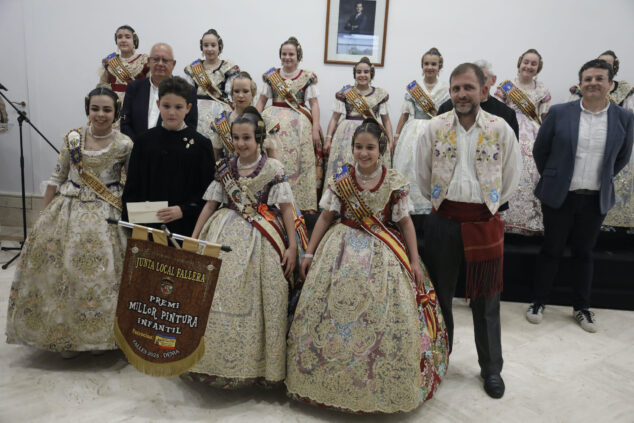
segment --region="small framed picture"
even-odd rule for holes
[[[389,0],[328,0],[327,7],[326,29],[324,63],[345,64],[353,64],[359,61],[364,56],[368,57],[375,66],[384,66],[385,44],[387,27]]]

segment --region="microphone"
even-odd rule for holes
[[[0,83],[0,90],[4,90],[7,91],[7,89],[4,85]]]
[[[18,105],[24,108],[25,106],[26,108],[27,103],[25,101],[21,101],[17,102],[18,101],[13,101],[10,103],[17,105]]]

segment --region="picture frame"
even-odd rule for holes
[[[364,56],[368,57],[375,66],[384,66],[385,50],[389,4],[389,0],[327,0],[327,6],[324,63],[331,64],[355,64]]]

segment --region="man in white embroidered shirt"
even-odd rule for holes
[[[432,119],[419,140],[417,155],[417,180],[423,195],[431,201],[433,208],[424,225],[424,242],[423,259],[436,290],[448,331],[450,350],[453,342],[453,330],[452,303],[461,266],[466,266],[466,294],[471,300],[476,346],[481,375],[484,380],[484,389],[490,397],[501,398],[506,388],[500,374],[503,366],[501,343],[500,306],[500,293],[502,289],[502,270],[504,225],[498,214],[498,207],[508,200],[517,186],[519,178],[520,153],[513,130],[502,118],[490,114],[480,109],[480,102],[488,95],[485,76],[477,64],[463,63],[454,69],[450,77],[450,95],[455,109]]]
[[[591,285],[593,273],[592,251],[596,243],[603,219],[615,202],[613,178],[628,162],[632,151],[634,115],[629,111],[609,102],[607,95],[612,84],[613,72],[612,66],[604,60],[596,59],[585,63],[579,72],[580,88],[583,99],[553,106],[544,120],[534,143],[533,156],[541,177],[534,194],[542,203],[544,230],[544,241],[538,257],[534,285],[534,299],[526,313],[527,320],[532,323],[540,323],[543,317],[543,311],[567,241],[570,240],[573,264],[573,316],[585,331],[596,332],[597,328],[594,315],[589,309]]]

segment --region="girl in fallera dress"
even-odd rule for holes
[[[354,89],[357,94],[348,92],[347,87],[336,93],[332,116],[329,123],[323,147],[324,154],[329,155],[326,177],[333,176],[342,165],[352,161],[352,152],[349,145],[349,140],[356,129],[367,116],[363,116],[346,94],[353,94],[352,98],[361,97],[367,106],[367,110],[360,110],[368,114],[372,113],[376,118],[380,117],[384,127],[387,133],[390,147],[386,152],[384,159],[386,165],[389,169],[391,161],[390,154],[393,142],[391,138],[392,128],[389,113],[388,102],[389,96],[386,90],[379,87],[374,87],[370,84],[375,75],[375,70],[368,57],[364,57],[353,66],[353,75],[355,82]],[[340,123],[341,116],[345,117]]]
[[[543,59],[536,49],[529,49],[520,56],[517,63],[518,75],[513,81],[506,80],[499,85],[494,95],[515,111],[519,127],[519,140],[522,157],[522,165],[520,181],[518,187],[513,196],[509,201],[509,209],[500,214],[505,222],[505,231],[523,235],[535,235],[543,232],[543,219],[541,209],[541,202],[534,196],[534,190],[539,179],[539,175],[532,154],[533,146],[542,120],[550,109],[551,97],[548,88],[536,78],[543,66]],[[524,99],[526,105],[522,104]]]
[[[231,125],[237,116],[241,115],[244,111],[246,107],[254,105],[252,104],[258,88],[248,72],[242,71],[231,81],[231,98],[235,107],[233,111],[224,112],[227,124]],[[210,127],[210,137],[216,158],[232,156],[236,154],[233,148],[228,148],[227,144],[231,144],[231,137],[230,130],[226,133],[221,133],[223,128],[217,129],[217,121],[220,117],[219,115]],[[277,149],[279,145],[279,140],[276,133],[269,133],[266,138],[262,147],[269,158],[277,158]],[[271,127],[276,125],[267,125],[267,129],[272,129]]]
[[[136,79],[141,79],[147,77],[150,70],[148,62],[149,58],[147,54],[141,53],[136,53],[139,43],[139,38],[133,28],[127,25],[123,25],[116,30],[114,37],[119,53],[113,53],[109,55],[102,60],[102,67],[99,72],[100,78],[97,87],[106,87],[117,93],[118,96],[123,103],[127,84]]]
[[[449,83],[439,80],[439,74],[443,67],[444,58],[436,48],[431,48],[421,57],[421,66],[423,74],[423,83],[419,84],[414,80],[415,85],[409,84],[401,111],[402,113],[397,126],[395,138],[395,145],[393,164],[394,168],[403,174],[410,183],[410,198],[414,206],[412,217],[416,226],[422,227],[422,217],[431,212],[431,203],[423,197],[417,184],[415,175],[416,167],[415,161],[417,144],[420,136],[426,127],[429,120],[436,115],[437,111],[444,102],[449,99]],[[415,86],[420,87],[425,95],[421,98],[415,99],[410,90],[416,90]]]
[[[118,295],[126,238],[122,228],[106,223],[107,218],[119,219],[121,215],[121,177],[132,149],[132,140],[112,128],[118,118],[121,104],[116,94],[107,88],[96,88],[89,93],[85,100],[85,107],[90,126],[71,130],[66,136],[55,168],[47,184],[42,211],[23,247],[11,288],[7,318],[7,342],[24,344],[41,349],[60,353],[65,358],[71,358],[83,351],[91,351],[96,354],[117,348],[112,330]]]
[[[330,177],[320,204],[323,210],[317,222],[301,265],[300,273],[306,277],[288,339],[286,386],[290,397],[317,405],[351,412],[380,413],[406,412],[415,408],[433,395],[446,371],[448,358],[446,330],[431,282],[419,259],[414,229],[409,213],[411,205],[408,194],[407,182],[401,174],[380,164],[379,157],[387,151],[388,141],[375,120],[367,119],[357,128],[352,138],[352,146],[355,165],[346,164],[335,177]],[[330,227],[337,213],[341,218]]]
[[[171,77],[164,79],[159,85],[159,96],[158,105],[163,125],[152,128],[138,137],[135,141],[131,156],[123,198],[124,204],[131,202],[160,201],[168,201],[168,207],[158,210],[157,217],[171,232],[186,235],[192,232],[197,218],[204,204],[202,197],[206,188],[213,178],[215,161],[209,140],[184,123],[184,119],[191,108],[191,103],[188,103],[192,89],[191,85],[181,77]],[[124,210],[123,220],[127,220],[127,210]],[[148,226],[161,226],[152,224]]]
[[[280,142],[278,154],[287,176],[296,201],[302,212],[317,212],[317,190],[321,188],[321,145],[320,110],[318,100],[317,77],[313,72],[297,67],[303,56],[303,51],[296,37],[291,37],[280,46],[279,54],[283,67],[276,69],[272,68],[263,75],[264,87],[256,106],[266,122],[279,122],[280,128],[279,134]],[[269,99],[273,100],[272,105],[264,109]],[[281,88],[275,81],[281,82]],[[305,106],[308,102],[310,110]]]
[[[286,373],[286,343],[289,282],[296,262],[297,246],[292,208],[293,195],[280,162],[266,156],[262,149],[267,132],[262,118],[254,107],[249,106],[232,123],[232,140],[238,155],[218,161],[218,173],[203,197],[207,202],[198,219],[192,237],[232,246],[232,253],[221,253],[222,264],[205,334],[205,354],[201,361],[193,367],[190,376],[195,380],[228,390],[254,384],[267,386],[282,383]]]
[[[236,77],[240,71],[239,67],[231,61],[219,58],[225,46],[223,40],[215,29],[210,29],[203,34],[200,43],[200,49],[204,56],[203,60],[197,60],[185,67],[184,71],[190,83],[197,87],[198,109],[198,121],[197,130],[206,137],[210,139],[210,125],[222,111],[230,112],[232,108],[230,104],[231,86],[232,79]]]

